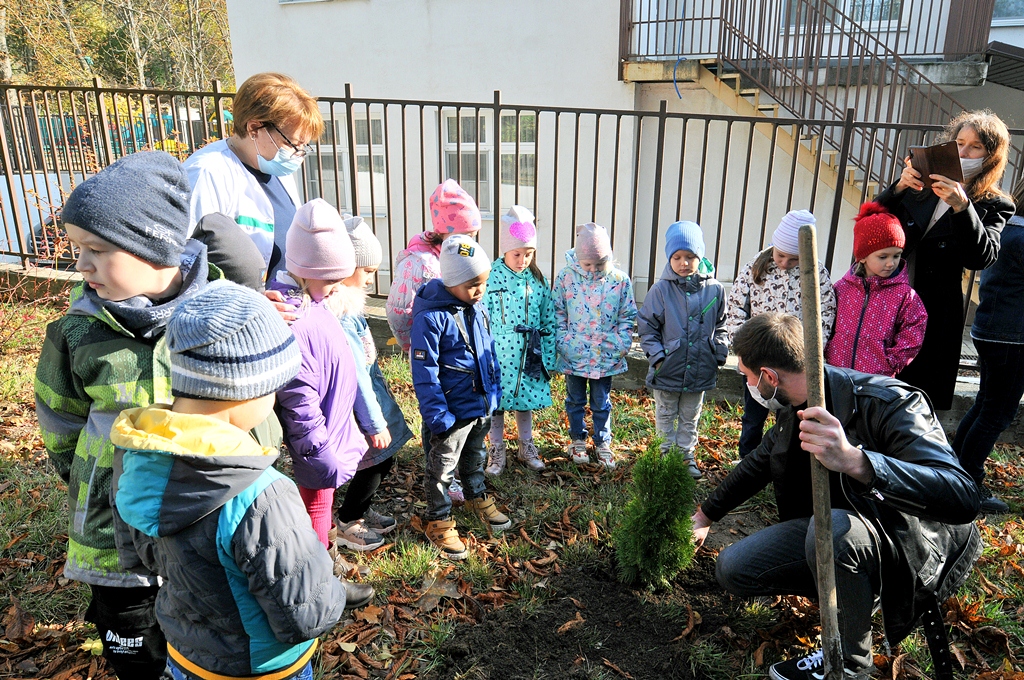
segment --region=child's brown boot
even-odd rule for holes
[[[476,513],[484,523],[488,525],[493,532],[500,532],[511,527],[511,520],[505,515],[498,511],[492,499],[485,495],[478,498],[467,499],[464,507]]]
[[[455,520],[449,517],[449,519],[428,521],[424,530],[425,535],[434,545],[440,549],[442,556],[452,560],[462,560],[468,556],[468,549],[459,537]]]

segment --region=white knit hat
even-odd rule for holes
[[[519,248],[537,248],[537,235],[534,216],[527,208],[517,205],[513,205],[507,214],[502,216],[499,238],[499,249],[501,254]]]
[[[794,210],[787,213],[783,218],[773,234],[772,245],[776,247],[783,252],[790,255],[799,255],[800,251],[799,244],[799,227],[806,225],[816,225],[816,220],[812,213],[806,210]]]
[[[370,227],[362,217],[345,214],[343,220],[354,250],[356,268],[365,267],[379,267],[382,260],[382,246]]]

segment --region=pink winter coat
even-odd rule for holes
[[[870,374],[894,376],[912,361],[922,346],[927,320],[927,312],[920,298],[910,285],[906,264],[902,262],[899,271],[888,278],[857,276],[852,268],[834,286],[837,299],[837,313],[834,331],[825,353],[827,363],[836,367],[851,368]]]

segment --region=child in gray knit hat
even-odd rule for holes
[[[485,493],[484,471],[487,455],[484,442],[502,393],[500,368],[483,298],[490,271],[490,259],[476,241],[458,233],[442,243],[440,257],[441,279],[432,279],[421,287],[414,302],[411,341],[411,374],[430,448],[426,460],[425,481],[427,500],[425,535],[448,559],[464,559],[469,555],[450,513],[452,504],[448,492],[456,469],[460,469],[467,508],[476,512],[491,531],[498,532],[511,527],[511,521]]]
[[[333,574],[333,562],[312,527],[295,484],[272,467],[280,451],[260,446],[246,431],[265,419],[273,407],[276,392],[298,375],[301,359],[297,341],[271,304],[260,293],[220,280],[178,307],[167,326],[174,404],[126,410],[115,421],[111,435],[115,447],[113,492],[125,535],[145,567],[166,579],[156,605],[156,617],[167,634],[168,664],[184,676],[304,677],[319,636],[337,623],[345,609],[369,603],[374,591],[369,586],[339,581]]]
[[[160,342],[175,306],[199,293],[219,272],[208,267],[206,246],[187,238],[189,183],[182,165],[166,152],[140,152],[123,157],[77,186],[63,206],[62,217],[67,235],[77,250],[77,270],[84,280],[71,291],[68,314],[49,325],[36,373],[36,411],[47,452],[69,490],[68,548],[64,576],[90,585],[91,603],[84,617],[98,627],[106,659],[120,678],[160,679],[166,664],[166,641],[152,614],[158,587],[157,575],[130,568],[120,561],[111,536],[114,530],[110,504],[111,424],[122,409],[170,401],[167,348]],[[132,640],[131,647],[117,640]]]

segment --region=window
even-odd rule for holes
[[[490,112],[482,112],[477,116],[474,111],[457,113],[452,111],[445,112],[444,131],[444,169],[446,176],[457,179],[465,190],[478,199],[478,205],[481,210],[490,210],[491,190],[489,182],[493,148],[493,141],[490,137]],[[461,153],[461,167],[459,162]]]
[[[903,0],[834,0],[833,4],[851,20],[862,25],[877,25],[881,22],[899,22],[903,9]],[[789,26],[804,26],[808,21],[815,22],[820,20],[820,15],[812,9],[815,3],[810,0],[788,0],[786,12],[786,21]],[[825,10],[825,25],[842,24],[844,20],[833,10]]]
[[[477,128],[474,124],[474,118],[472,115],[466,116],[465,114],[459,115],[451,114],[447,120],[447,142],[454,144],[458,142],[462,144],[475,144],[477,140]],[[487,119],[483,113],[479,117],[480,142],[485,143],[487,139]],[[461,124],[461,134],[459,139],[456,138],[456,131]]]
[[[520,144],[527,143],[532,144],[536,142],[536,115],[532,113],[522,113],[519,117],[519,138]],[[501,118],[501,139],[502,143],[515,143],[516,139],[516,116],[513,114],[504,114]]]
[[[993,16],[993,20],[1024,20],[1024,0],[995,0]]]
[[[364,118],[354,120],[356,145],[366,145],[370,143],[372,130],[372,143],[375,145],[383,145],[383,123],[381,118],[372,118],[369,122]]]
[[[369,156],[365,155],[357,155],[357,172],[362,173],[370,172],[370,163]],[[373,172],[379,174],[385,174],[384,156],[376,154],[373,157]]]
[[[535,175],[536,171],[535,164],[536,155],[532,153],[529,154],[521,153],[519,167],[519,185],[522,187],[534,187],[536,182]],[[515,154],[503,153],[501,157],[501,179],[503,184],[511,185],[515,183],[516,172],[515,161]]]

